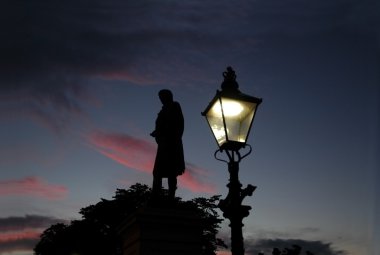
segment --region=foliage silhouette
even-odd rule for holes
[[[100,254],[115,255],[122,255],[121,244],[117,234],[117,228],[124,219],[133,213],[139,208],[149,205],[151,196],[151,189],[146,185],[138,183],[132,186],[127,190],[118,188],[112,200],[101,199],[97,204],[88,206],[79,210],[83,220],[73,220],[69,226],[62,223],[54,224],[43,232],[40,240],[34,248],[35,255],[67,255],[78,254],[85,255],[89,254],[94,255]],[[222,220],[219,216],[216,210],[218,201],[220,196],[213,196],[210,198],[198,198],[188,201],[183,201],[179,198],[170,201],[170,206],[191,211],[202,219],[203,233],[201,238],[203,255],[215,255],[218,247],[226,247],[223,241],[216,236]]]

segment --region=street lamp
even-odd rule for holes
[[[231,235],[231,250],[233,255],[244,255],[244,244],[242,232],[243,225],[242,220],[249,215],[250,206],[242,205],[243,199],[247,196],[251,196],[256,188],[256,187],[249,184],[246,188],[242,189],[242,185],[239,180],[239,163],[242,159],[250,154],[252,150],[250,145],[246,142],[258,107],[262,101],[262,99],[247,95],[240,92],[236,80],[236,74],[232,68],[229,66],[223,74],[224,80],[221,85],[222,91],[217,90],[216,95],[202,113],[205,116],[218,145],[219,149],[215,152],[214,157],[218,160],[228,163],[228,169],[230,176],[229,182],[227,186],[229,189],[227,197],[219,202],[219,207],[223,213],[223,217],[230,219]],[[227,152],[228,161],[216,157],[218,152]],[[246,146],[250,149],[243,155],[238,151]]]

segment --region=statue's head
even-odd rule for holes
[[[171,91],[167,89],[164,89],[159,91],[159,97],[163,105],[166,105],[173,102],[173,95]]]

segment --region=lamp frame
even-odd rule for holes
[[[212,132],[215,139],[221,151],[228,150],[237,151],[242,148],[244,148],[247,142],[258,108],[263,99],[247,95],[241,92],[236,88],[222,87],[222,91],[218,90],[217,89],[216,94],[206,108],[202,113],[203,116],[205,116],[209,127]],[[244,142],[235,141],[229,139],[227,129],[226,120],[225,116],[222,102],[222,98],[231,99],[238,102],[248,102],[256,104],[256,107],[253,109],[254,113],[245,137],[246,137]],[[211,109],[214,105],[216,101],[220,101],[219,102],[221,106],[223,125],[223,131],[227,140],[220,146],[215,136],[209,121],[207,118],[207,114]]]

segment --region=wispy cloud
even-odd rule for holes
[[[130,136],[126,134],[114,133],[110,133],[99,131],[90,134],[87,138],[89,142],[97,151],[121,164],[133,169],[146,172],[150,172],[153,168],[156,146],[152,143],[148,141]]]
[[[32,239],[34,240],[38,239],[41,233],[41,231],[29,230],[24,230],[26,231],[12,232],[0,233],[0,244],[9,243],[10,243],[21,240],[28,240]]]
[[[238,29],[230,29],[228,34],[215,28],[234,23],[238,24],[241,20],[240,11],[245,10],[246,3],[233,5],[237,10],[230,12],[231,6],[228,1],[220,1],[216,4],[211,2],[197,1],[177,3],[171,2],[160,3],[153,1],[142,2],[128,1],[121,2],[113,0],[107,1],[94,0],[90,4],[74,0],[37,2],[22,0],[17,2],[9,1],[2,5],[0,12],[3,21],[2,32],[4,40],[0,40],[0,117],[14,118],[14,116],[28,118],[59,133],[69,123],[73,116],[84,113],[83,102],[93,95],[86,86],[95,78],[123,80],[138,84],[193,84],[210,80],[213,72],[205,72],[200,63],[219,70],[215,63],[223,63],[220,52],[222,47],[241,49],[247,48],[235,44],[243,42],[246,35],[231,36],[231,33],[237,33]],[[207,14],[212,9],[213,15]],[[224,16],[222,20],[216,17]]]
[[[23,234],[21,233],[14,237],[6,241],[0,241],[0,254],[11,254],[19,252],[25,252],[32,253],[32,251],[34,247],[38,241],[39,235],[37,232],[31,232],[28,234]]]
[[[374,33],[379,20],[376,9],[371,6],[372,1],[346,1],[342,0],[318,1],[306,4],[298,0],[284,2],[279,0],[261,1],[238,1],[232,5],[230,1],[222,0],[217,2],[200,0],[175,2],[169,1],[162,2],[150,1],[139,2],[131,1],[107,1],[93,0],[90,4],[75,0],[39,2],[23,0],[17,2],[9,1],[2,6],[1,15],[4,24],[2,28],[3,38],[0,43],[0,81],[8,87],[15,87],[21,88],[45,86],[76,86],[90,77],[100,77],[126,80],[138,83],[177,83],[181,81],[207,80],[209,78],[203,68],[213,66],[219,71],[221,60],[233,60],[235,56],[242,56],[255,47],[256,40],[262,40],[263,35],[277,36],[282,35],[301,36],[306,33],[315,34],[354,29]],[[29,12],[23,12],[24,7]]]
[[[301,247],[303,252],[309,251],[316,255],[345,255],[347,252],[340,250],[335,250],[332,243],[328,243],[320,241],[314,241],[298,239],[267,239],[251,240],[249,239],[245,241],[246,250],[246,254],[252,255],[256,255],[260,252],[264,252],[264,254],[271,254],[273,248],[277,248],[282,251],[286,248],[291,249],[294,244]]]
[[[5,180],[0,181],[0,196],[12,196],[17,195],[38,197],[50,200],[57,200],[64,199],[67,195],[68,191],[66,187],[61,185],[51,184],[47,183],[42,179],[38,177],[32,176],[21,179],[9,180]]]
[[[88,134],[87,139],[94,149],[105,156],[129,168],[144,172],[151,173],[153,168],[156,150],[156,145],[151,142],[124,134],[116,133],[109,133],[101,131]],[[207,175],[208,172],[190,163],[186,163],[187,167],[185,172],[179,179],[180,185],[194,192],[198,192],[215,193],[215,186],[204,181],[204,179]]]
[[[339,240],[322,241],[319,237],[315,236],[313,237],[306,235],[309,233],[316,233],[321,231],[321,229],[314,227],[305,227],[296,229],[295,233],[294,230],[288,230],[288,232],[284,232],[272,230],[256,229],[254,236],[245,234],[244,242],[245,248],[245,254],[250,255],[256,255],[262,252],[266,255],[272,254],[273,249],[276,248],[283,252],[285,248],[292,249],[294,245],[300,246],[302,250],[301,254],[306,254],[306,251],[310,251],[315,255],[348,255],[347,251],[337,248],[336,244]],[[230,232],[225,230],[218,233],[218,237],[225,241],[225,242],[231,248],[230,236]],[[221,250],[216,254],[223,255],[231,254],[231,251]],[[305,239],[294,238],[294,236],[301,236]]]
[[[139,84],[197,84],[201,82],[214,81],[212,77],[227,63],[243,62],[252,59],[252,55],[246,54],[257,48],[257,41],[261,42],[270,36],[270,42],[275,41],[280,36],[302,36],[306,33],[310,35],[352,30],[364,32],[374,35],[379,21],[376,9],[366,2],[337,0],[311,3],[305,4],[297,0],[286,2],[276,0],[264,1],[238,1],[232,5],[230,1],[222,0],[217,2],[200,0],[175,2],[136,1],[107,1],[93,0],[90,4],[80,1],[59,1],[55,0],[42,2],[22,0],[20,1],[7,1],[2,7],[0,12],[3,22],[2,35],[4,39],[0,41],[0,116],[21,116],[26,117],[57,132],[62,130],[74,114],[83,113],[83,97],[90,94],[85,85],[93,78],[114,79],[127,81]]]
[[[185,187],[186,187],[194,192],[202,192],[206,193],[215,194],[216,192],[216,188],[213,184],[205,182],[204,179],[208,177],[208,174],[206,170],[198,167],[190,163],[186,163],[186,170],[184,174],[178,178],[179,180],[179,184]]]
[[[13,216],[4,218],[0,218],[0,254],[6,253],[6,254],[14,252],[27,251],[31,252],[36,243],[38,242],[40,235],[43,231],[45,229],[51,225],[60,222],[66,222],[65,220],[57,219],[52,217],[36,215],[27,215],[23,217]]]
[[[31,120],[35,123],[56,133],[61,133],[74,118],[86,116],[83,110],[83,103],[91,103],[93,97],[85,87],[79,84],[65,83],[59,83],[52,81],[35,81],[31,84],[27,83],[14,83],[10,81],[4,85],[0,87],[0,120],[11,120],[17,117]]]
[[[110,0],[106,2],[95,0],[90,4],[80,1],[59,1],[55,0],[40,2],[22,0],[17,2],[9,1],[3,4],[0,13],[3,22],[1,28],[4,40],[0,40],[0,118],[27,118],[56,132],[62,132],[75,116],[84,114],[85,108],[83,104],[88,102],[94,95],[86,85],[91,83],[94,78],[128,81],[137,84],[196,84],[209,80],[213,72],[204,72],[204,68],[199,63],[212,67],[219,68],[214,63],[223,63],[220,58],[228,53],[219,54],[223,45],[232,48],[244,40],[230,34],[238,29],[231,29],[228,34],[213,28],[224,27],[234,21],[240,20],[237,10],[232,14],[230,10],[231,4],[227,1],[220,1],[216,4],[202,1],[183,2],[179,3],[147,1],[143,2]],[[206,14],[213,9],[213,15]],[[239,9],[244,10],[240,3]]]
[[[18,216],[13,216],[2,218],[0,218],[0,233],[3,233],[9,231],[18,231],[30,228],[34,229],[45,228],[49,226],[58,222],[65,222],[65,220],[47,216],[35,215],[26,215],[22,217]]]

